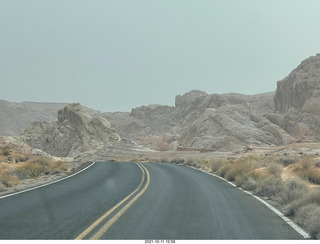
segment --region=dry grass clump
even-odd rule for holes
[[[284,204],[288,204],[302,197],[307,193],[308,193],[309,189],[308,185],[303,181],[301,179],[295,178],[291,178],[293,179],[290,179],[283,181],[281,185],[281,189],[278,195],[281,200],[281,203]]]
[[[277,159],[277,162],[285,166],[288,166],[295,163],[299,161],[299,157],[295,156],[281,156],[281,157]]]
[[[266,165],[266,170],[272,175],[277,176],[275,177],[280,177],[282,173],[283,169],[283,166],[280,164],[276,162],[272,162]]]
[[[55,161],[44,157],[38,156],[31,159],[25,157],[21,157],[22,160],[17,161],[13,162],[8,160],[8,163],[3,163],[5,162],[0,163],[0,191],[6,191],[8,187],[12,187],[18,185],[22,179],[30,178],[34,178],[38,177],[42,175],[55,174],[66,171],[68,170],[67,166],[61,161]]]
[[[320,169],[317,169],[313,167],[311,168],[303,169],[299,174],[301,177],[307,180],[312,183],[316,184],[320,184]]]
[[[171,160],[171,163],[176,164],[184,164],[185,162],[185,160],[180,158],[175,158]]]
[[[217,173],[222,167],[223,166],[227,164],[228,162],[229,164],[229,160],[225,158],[214,158],[216,159],[211,159],[208,163],[208,167],[209,171],[213,173]]]
[[[272,175],[258,182],[257,185],[256,189],[254,190],[256,194],[262,196],[271,198],[277,196],[281,190],[281,186],[282,182],[281,178]]]
[[[33,178],[38,177],[42,175],[45,175],[59,173],[67,170],[67,167],[63,162],[59,161],[54,161],[47,158],[39,157],[35,157],[27,162],[19,164],[19,165],[16,170],[16,174],[21,178]]]
[[[312,183],[319,184],[320,184],[320,170],[313,161],[312,158],[306,157],[308,158],[305,158],[300,161],[300,165],[296,170],[298,174],[301,178],[305,179]]]
[[[297,211],[295,219],[296,222],[308,231],[312,238],[316,239],[320,239],[320,206],[316,204],[312,203],[305,206],[303,206]]]
[[[316,238],[320,239],[320,220],[319,222],[320,216],[320,190],[309,190],[300,196],[289,204],[287,206],[285,210],[285,214],[292,217],[295,221],[309,232],[312,238],[316,239]]]
[[[13,170],[10,166],[10,165],[4,163],[0,163],[0,191],[5,191],[7,187],[11,187],[16,185],[19,184],[19,180],[18,177],[13,174]]]
[[[256,155],[251,155],[237,159],[233,158],[225,159],[227,158],[219,158],[208,161],[209,170],[214,173],[220,176],[225,178],[230,181],[235,181],[236,185],[246,190],[254,190],[257,186],[257,182],[265,177],[265,171],[259,170],[264,161],[263,161],[261,157]]]

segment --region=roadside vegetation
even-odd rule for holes
[[[206,159],[177,159],[169,160],[165,158],[160,161],[164,162],[187,165],[193,167],[204,170],[222,177],[232,182],[238,187],[251,192],[267,200],[311,234],[312,239],[320,239],[320,158],[318,155],[276,156],[264,156],[253,154],[241,157]]]
[[[27,155],[10,152],[9,147],[5,147],[0,149],[0,192],[5,191],[10,187],[15,186],[19,184],[21,180],[28,179],[37,178],[41,176],[55,174],[67,171],[67,165],[61,161],[55,161],[49,158],[44,157],[35,155]]]

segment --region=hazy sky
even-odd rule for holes
[[[7,0],[0,0],[0,99],[15,102],[30,101],[53,102],[79,102],[84,105],[104,112],[111,111],[129,111],[134,107],[151,104],[159,104],[174,105],[175,96],[197,88],[210,94],[234,92],[248,94],[255,94],[276,90],[276,82],[287,76],[302,60],[320,52],[320,0],[140,0]]]

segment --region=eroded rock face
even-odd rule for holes
[[[275,105],[275,110],[278,115],[270,115],[270,117],[276,118],[276,123],[293,137],[297,139],[320,140],[320,127],[319,123],[320,119],[320,53],[315,56],[312,56],[306,59],[285,78],[277,83],[277,88],[274,99]]]
[[[30,145],[34,148],[38,148],[52,155],[64,157],[67,156],[74,156],[87,151],[100,149],[106,145],[110,145],[120,141],[121,139],[117,132],[104,117],[96,117],[92,118],[78,102],[74,104],[70,104],[66,106],[58,111],[58,122],[33,122],[25,129],[20,138],[23,141]]]
[[[290,142],[290,136],[282,129],[263,116],[264,114],[273,111],[273,105],[272,101],[273,97],[272,92],[258,95],[224,94],[220,95],[216,94],[204,96],[197,103],[197,107],[183,116],[189,120],[184,120],[185,126],[181,134],[179,141],[181,145],[189,147],[205,148],[224,149],[233,148],[240,145],[252,144],[257,145],[278,145]]]
[[[283,113],[287,112],[291,107],[296,109],[300,111],[304,106],[307,100],[317,97],[319,97],[320,87],[320,54],[315,55],[317,56],[312,56],[302,61],[300,65],[295,69],[286,77],[282,80],[277,82],[277,88],[274,99],[276,111]],[[309,101],[309,110],[311,107],[312,101]],[[319,99],[313,99],[314,101]]]
[[[270,93],[255,95],[229,94],[208,94],[198,90],[194,90],[182,95],[176,96],[176,100],[175,107],[156,105],[144,106],[132,109],[131,113],[109,113],[105,114],[108,120],[115,126],[122,136],[131,138],[139,144],[153,149],[162,151],[175,149],[179,147],[190,147],[210,149],[226,149],[249,144],[260,145],[279,145],[283,143],[289,143],[293,138],[286,133],[280,126],[273,123],[263,115],[274,112],[274,105],[273,101],[274,93]]]

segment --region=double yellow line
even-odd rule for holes
[[[119,208],[119,209],[116,214],[115,214],[105,223],[97,230],[95,232],[89,239],[91,240],[95,240],[100,239],[102,235],[106,233],[113,224],[125,213],[127,209],[129,209],[132,204],[145,192],[148,187],[150,183],[150,175],[148,171],[142,164],[138,163],[137,164],[142,172],[142,178],[137,188],[133,191],[126,197],[100,217],[85,230],[79,235],[74,239],[76,240],[80,240],[85,238],[89,233],[94,232],[92,231],[115,211]],[[122,205],[132,197],[133,195],[134,197],[121,208],[119,207]],[[144,186],[144,184],[146,178],[146,182]]]

